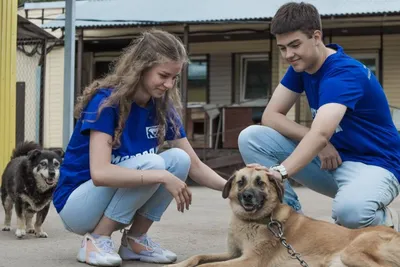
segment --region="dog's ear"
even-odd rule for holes
[[[280,180],[276,178],[271,175],[268,175],[268,178],[271,183],[272,183],[275,188],[279,199],[281,203],[283,202],[284,190],[284,188],[283,181]]]
[[[228,180],[223,189],[222,196],[225,200],[228,197],[232,186],[232,183],[236,176],[236,173],[232,175]]]
[[[33,149],[35,150],[30,150],[32,151],[28,152],[27,157],[28,155],[28,159],[32,161],[33,160],[42,153],[41,152],[39,149]]]

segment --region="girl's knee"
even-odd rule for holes
[[[191,162],[190,156],[183,150],[179,148],[171,148],[170,151],[170,157],[171,155],[174,159],[174,161],[178,162],[178,163],[187,167],[190,168]]]
[[[189,155],[183,150],[179,148],[172,148],[167,151],[161,154],[165,158],[166,166],[167,170],[169,171],[182,180],[185,181],[189,172],[189,171],[191,164],[191,160]]]
[[[124,161],[119,164],[120,166],[132,169],[146,169],[161,170],[165,170],[166,166],[164,160],[160,155],[151,153],[132,158],[129,159]]]

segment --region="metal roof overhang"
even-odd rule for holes
[[[46,31],[35,24],[26,19],[19,15],[18,14],[17,35],[17,40],[34,39],[57,39],[56,37]]]

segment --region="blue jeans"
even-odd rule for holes
[[[343,162],[341,166],[332,171],[322,170],[320,161],[317,156],[305,167],[291,178],[303,185],[317,192],[329,197],[333,198],[332,217],[335,223],[342,225],[349,228],[358,228],[373,225],[383,225],[385,221],[386,206],[390,204],[399,193],[400,186],[398,181],[394,175],[386,169],[379,167],[351,161]],[[245,164],[256,163],[269,167],[282,162],[294,151],[297,143],[285,137],[273,129],[265,126],[253,125],[243,130],[240,134],[238,140],[239,149]],[[285,184],[284,202],[296,210],[301,212],[301,206],[297,195],[286,179]]]
[[[172,195],[166,190],[164,186],[159,184],[149,185],[132,188],[95,187],[91,179],[76,188],[70,196],[60,214],[62,220],[66,229],[77,234],[83,235],[88,232],[92,232],[102,217],[104,215],[110,219],[125,225],[131,224],[134,216],[137,213],[153,221],[159,221],[162,215],[173,199]],[[190,166],[190,159],[187,153],[177,148],[173,148],[159,154],[147,154],[129,159],[118,164],[120,166],[132,169],[152,170],[167,170],[183,181],[187,178]]]

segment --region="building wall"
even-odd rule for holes
[[[400,35],[386,35],[383,39],[383,86],[386,94],[389,101],[389,104],[395,107],[400,108],[400,68],[399,64],[400,60],[400,48],[399,50]]]
[[[43,139],[44,146],[48,147],[52,146],[59,147],[63,146],[62,140],[63,126],[63,111],[64,97],[63,93],[64,81],[64,47],[56,47],[47,55],[46,66],[46,83],[45,90],[44,121],[44,128]]]
[[[210,62],[210,103],[231,104],[233,83],[232,74],[236,72],[233,70],[232,61],[232,53],[266,53],[270,51],[270,44],[269,40],[261,40],[263,41],[233,42],[196,43],[190,45],[190,54],[194,55],[209,54]],[[59,146],[62,144],[62,118],[63,88],[64,49],[57,48],[50,53],[47,60],[45,120],[45,132],[44,137],[46,145]],[[391,105],[400,107],[400,94],[398,89],[400,84],[400,68],[397,66],[400,61],[400,52],[397,47],[400,40],[400,35],[384,35],[383,40],[383,71],[382,75],[385,92]],[[377,51],[380,47],[380,36],[340,37],[333,36],[331,41],[337,43],[344,47],[345,51],[350,53],[362,51]],[[274,89],[287,70],[288,65],[281,57],[275,41],[273,41],[271,57],[272,63],[272,89]],[[305,121],[310,120],[311,116],[305,95],[303,93],[300,103],[300,120]],[[111,53],[107,52],[106,54],[98,53],[94,54],[94,59],[106,56],[111,59],[120,53]],[[295,105],[287,115],[290,119],[295,120]],[[238,93],[235,89],[233,98],[238,99]]]
[[[231,55],[230,53],[226,53],[222,54],[212,54],[210,57],[209,68],[210,68],[209,72],[210,86],[209,99],[211,104],[230,104],[232,96],[232,80],[231,76],[232,72]]]

